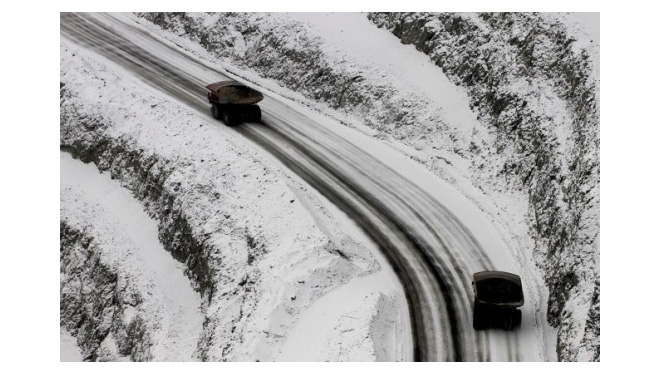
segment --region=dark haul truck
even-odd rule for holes
[[[256,103],[260,102],[263,98],[263,94],[239,82],[231,80],[227,80],[210,84],[204,87],[208,90],[207,97],[212,106],[211,111],[214,118],[222,120],[226,125],[230,126],[237,125],[243,122],[259,122],[261,119],[261,112],[260,108]]]
[[[474,294],[473,329],[480,330],[492,328],[501,328],[505,330],[513,330],[519,327],[521,322],[521,311],[516,308],[523,306],[524,300],[522,285],[521,280],[519,276],[511,273],[499,271],[482,271],[474,274],[472,283]]]

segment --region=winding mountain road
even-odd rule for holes
[[[474,331],[472,327],[472,306],[471,273],[498,267],[473,234],[443,202],[364,149],[356,141],[285,100],[265,92],[266,98],[260,103],[263,113],[262,124],[246,124],[228,129],[271,154],[324,195],[354,220],[377,243],[397,274],[403,286],[409,307],[413,340],[413,359],[419,361],[491,361],[548,360],[541,325],[525,309],[522,330],[512,332],[492,331]],[[204,86],[210,82],[231,78],[221,69],[191,56],[116,15],[60,13],[61,36],[102,55],[130,71],[148,84],[209,116]],[[536,301],[527,299],[527,303],[534,305]]]

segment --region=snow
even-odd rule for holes
[[[363,243],[366,238],[349,218],[342,214],[317,192],[280,164],[246,146],[236,133],[175,99],[164,96],[117,65],[62,38],[61,43],[61,79],[77,96],[78,111],[91,116],[100,116],[117,120],[106,132],[114,138],[130,138],[137,149],[155,153],[165,163],[173,160],[177,168],[167,181],[167,189],[179,182],[182,193],[178,198],[195,226],[199,223],[204,232],[213,233],[219,225],[222,229],[207,240],[219,249],[217,256],[228,270],[241,278],[246,274],[256,277],[256,293],[245,298],[251,304],[243,305],[235,300],[212,302],[203,313],[208,318],[209,358],[235,360],[269,360],[296,324],[299,315],[326,293],[355,277],[367,274],[379,268]],[[251,268],[246,267],[247,250],[240,238],[245,232],[244,226],[260,235],[268,252]],[[89,189],[99,191],[102,196],[91,193],[93,198],[108,206],[116,197],[132,198],[129,190],[109,191],[100,185]],[[187,67],[185,60],[175,60],[182,70],[211,81],[218,78],[215,72]],[[155,53],[164,55],[168,53],[166,48],[143,37],[134,37],[133,41]],[[402,323],[406,320],[405,301],[400,290],[398,295],[386,295],[394,306],[403,306],[399,313]],[[151,248],[157,246],[130,228],[125,228],[133,241]],[[140,209],[106,207],[103,211],[128,216],[137,214]],[[340,244],[352,259],[350,263],[327,251]],[[392,293],[391,287],[372,284],[371,296]],[[232,336],[225,333],[226,324],[236,324],[231,317],[242,315]],[[228,357],[220,357],[224,345],[233,345],[234,352]],[[222,192],[220,200],[209,200],[205,195],[209,192]],[[387,335],[387,330],[397,330],[399,325],[379,328],[379,334]],[[224,212],[231,215],[232,223],[219,222]],[[363,305],[374,316],[378,303]],[[359,357],[374,359],[376,354],[366,352]],[[403,354],[387,349],[386,355],[394,356]],[[66,209],[75,210],[67,200]],[[113,345],[109,342],[104,344],[111,350]],[[163,260],[153,259],[158,265]],[[153,168],[163,168],[160,163]]]
[[[333,353],[331,349],[339,345],[348,346],[348,340],[342,337],[343,331],[341,327],[345,319],[356,320],[362,324],[356,324],[363,328],[369,326],[372,318],[376,312],[374,306],[380,291],[388,293],[394,293],[391,280],[383,271],[374,274],[355,279],[327,294],[318,300],[303,314],[294,328],[289,334],[280,354],[276,357],[276,361],[319,361],[354,360],[373,360],[375,356],[364,356],[365,348],[354,347],[351,353],[340,355]],[[401,361],[402,357],[395,357],[394,353],[388,353],[380,360]],[[328,347],[326,342],[334,340],[338,343]],[[400,348],[397,354],[402,355]]]
[[[60,328],[60,362],[81,362],[83,359],[80,350],[77,345],[76,340],[72,335],[63,328]]]
[[[152,337],[155,347],[152,351],[155,360],[166,361],[172,360],[179,361],[192,360],[202,328],[203,318],[200,312],[201,298],[193,289],[189,279],[184,275],[182,265],[174,260],[158,240],[158,231],[156,223],[144,211],[140,203],[116,180],[112,180],[108,174],[101,174],[93,164],[85,164],[72,158],[69,154],[60,152],[60,177],[63,217],[68,223],[76,223],[83,227],[91,227],[99,242],[107,241],[107,247],[101,247],[104,251],[102,255],[110,264],[119,265],[121,270],[131,275],[132,280],[139,280],[136,286],[143,288],[141,295],[148,301],[144,305],[153,310],[147,312],[158,318],[157,324],[163,328],[159,336]],[[135,314],[129,310],[125,320]]]
[[[396,77],[399,85],[410,86],[417,92],[423,92],[430,99],[443,108],[445,118],[451,125],[465,134],[470,134],[477,121],[474,112],[470,110],[466,91],[450,82],[446,76],[424,55],[415,50],[414,46],[401,44],[400,40],[387,31],[377,28],[361,13],[279,13],[277,17],[303,22],[313,37],[322,38],[324,52],[331,53],[338,61],[345,57],[357,60],[363,65],[378,67],[379,72],[384,71]],[[481,195],[477,204],[494,206],[492,200],[484,197],[482,192],[477,192],[469,181],[461,176],[468,175],[467,171],[449,171],[452,180],[459,179],[453,186],[432,173],[426,168],[407,156],[418,152],[398,142],[384,142],[365,135],[374,134],[369,128],[357,127],[358,132],[340,124],[314,110],[291,102],[289,98],[304,101],[301,97],[267,81],[250,75],[251,79],[268,88],[268,94],[279,101],[286,102],[307,116],[324,125],[326,130],[337,133],[350,142],[364,149],[393,169],[426,190],[445,204],[466,223],[482,244],[487,244],[495,255],[503,253],[504,247],[490,220],[484,217],[483,211],[471,204],[465,196],[472,197],[476,194]],[[528,208],[524,205],[515,210],[519,216],[523,216]],[[402,153],[392,152],[392,147],[398,149]],[[335,114],[337,119],[343,117]]]
[[[305,206],[319,228],[330,238],[340,238],[346,235],[355,240],[377,260],[381,271],[354,279],[330,292],[319,299],[304,312],[295,324],[283,347],[274,359],[280,361],[338,361],[355,360],[402,361],[412,361],[412,340],[409,316],[405,302],[406,298],[402,287],[395,273],[374,242],[350,217],[298,176],[290,172],[282,172],[282,178],[288,181],[288,185],[296,195],[298,201]],[[340,340],[347,315],[360,318],[350,319],[353,326],[376,327],[366,333],[369,338],[370,346],[355,348],[349,353],[334,353],[331,348],[345,344],[345,340]],[[284,171],[287,167],[270,154],[262,154],[262,159]],[[381,315],[391,317],[394,321],[384,327],[375,323]],[[390,342],[379,342],[375,337],[380,335],[395,338]],[[387,307],[379,312],[376,305],[382,300],[387,300]],[[318,112],[310,111],[306,114],[318,121]],[[260,146],[244,140],[256,148]],[[276,97],[285,100],[277,94],[271,93]],[[327,346],[328,342],[333,342],[334,346]],[[296,105],[297,110],[301,110],[299,105]],[[354,314],[351,309],[358,310]]]
[[[116,180],[112,180],[107,173],[101,174],[93,164],[85,164],[74,159],[69,154],[61,153],[60,158],[60,180],[66,184],[74,184],[88,196],[102,206],[107,213],[117,218],[120,224],[119,229],[130,237],[140,250],[144,262],[154,273],[163,290],[167,290],[177,300],[176,305],[188,308],[185,316],[189,318],[184,321],[192,323],[200,323],[200,319],[195,312],[200,307],[200,297],[193,290],[188,279],[183,273],[183,268],[181,264],[175,261],[158,240],[158,230],[156,222],[145,213],[141,204]]]
[[[367,66],[375,66],[397,77],[400,85],[410,86],[417,92],[422,92],[442,106],[448,122],[465,134],[470,134],[477,121],[475,113],[470,110],[467,91],[451,83],[438,67],[433,64],[426,55],[419,53],[413,46],[400,44],[400,40],[385,30],[376,28],[362,13],[279,13],[274,16],[302,22],[307,26],[307,31],[324,42],[323,50],[339,60],[345,55]],[[363,149],[427,191],[440,200],[454,213],[467,223],[482,244],[490,244],[494,254],[502,253],[503,249],[499,235],[494,232],[491,221],[485,218],[482,211],[469,202],[466,196],[477,194],[468,179],[462,179],[458,184],[470,193],[459,190],[434,174],[407,155],[418,153],[397,142],[385,142],[366,135],[373,134],[370,128],[359,127],[355,130],[342,125],[332,118],[297,102],[306,100],[270,81],[249,75],[250,79],[266,87],[268,95],[278,101],[287,103],[298,111],[324,125],[325,129],[340,135],[346,140]],[[188,41],[186,48],[195,49],[196,54],[209,55]],[[467,175],[467,171],[458,171],[451,178]],[[479,204],[492,204],[489,199],[481,197]],[[153,32],[159,32],[157,27],[151,26]],[[329,113],[335,118],[343,117],[333,113]],[[520,212],[526,211],[526,206],[521,206]],[[397,148],[400,152],[392,152],[392,147]]]
[[[572,26],[581,30],[589,36],[593,42],[600,44],[600,13],[592,12],[566,12],[565,15],[567,24]]]
[[[322,39],[324,52],[338,60],[343,58],[365,62],[381,75],[386,74],[389,79],[394,79],[399,87],[411,86],[418,93],[422,93],[438,107],[442,109],[444,117],[451,124],[469,134],[476,123],[475,113],[470,110],[467,93],[452,83],[426,55],[419,53],[413,45],[403,45],[397,37],[386,30],[376,28],[367,18],[365,13],[304,13],[283,13],[278,15],[306,24],[308,33]]]
[[[451,127],[454,131],[469,135],[478,123],[474,112],[470,110],[467,92],[452,83],[427,56],[418,52],[413,45],[404,45],[391,33],[386,30],[377,28],[367,18],[365,13],[280,13],[275,16],[283,18],[289,22],[296,21],[303,23],[310,36],[321,39],[321,49],[330,58],[345,66],[356,65],[356,74],[372,77],[374,83],[387,76],[387,82],[392,82],[398,91],[410,92],[421,96],[415,100],[426,100],[432,108],[440,110],[443,122]]]
[[[525,289],[526,303],[521,309],[525,317],[524,326],[517,338],[520,342],[518,359],[527,361],[546,360],[553,358],[552,350],[555,330],[547,324],[544,311],[546,290],[539,272],[528,257],[531,256],[529,244],[514,235],[526,227],[523,218],[527,208],[524,204],[508,203],[505,211],[493,203],[490,197],[473,187],[469,180],[462,178],[460,174],[454,175],[454,183],[450,184],[402,153],[393,152],[389,145],[364,134],[359,130],[339,125],[335,120],[308,108],[298,107],[298,111],[323,127],[326,131],[334,133],[360,148],[422,189],[449,209],[479,242],[496,269],[512,272],[523,276]],[[493,358],[503,360],[508,353],[497,351],[499,347],[505,346],[506,334],[492,333]],[[286,357],[301,360],[317,353],[312,351],[300,357]],[[471,272],[482,271],[477,264],[472,264]],[[287,100],[274,94],[273,97],[281,101]],[[496,216],[490,216],[488,212],[497,212]],[[518,229],[509,227],[518,224]],[[320,135],[311,138],[322,139]]]
[[[332,285],[309,304],[296,304],[310,291],[298,281],[311,277],[308,271],[325,259],[317,253],[303,255],[305,248],[293,232],[320,231],[328,238],[350,237],[373,253],[375,247],[355,224],[322,196],[275,159],[241,136],[197,118],[202,127],[195,130],[187,118],[197,115],[184,106],[183,112],[175,117],[182,125],[165,127],[164,131],[173,133],[199,152],[208,160],[218,151],[208,149],[208,143],[219,144],[231,152],[243,152],[263,165],[287,187],[270,188],[262,198],[272,202],[276,196],[295,199],[294,212],[283,216],[298,218],[292,225],[282,220],[262,221],[273,225],[268,244],[278,250],[274,254],[259,265],[267,283],[275,283],[283,288],[271,287],[272,295],[265,296],[256,312],[269,319],[250,328],[265,330],[275,341],[260,341],[236,359],[251,359],[249,353],[258,353],[260,359],[295,360],[356,360],[377,358],[377,342],[358,342],[352,335],[368,331],[378,319],[377,306],[388,306],[400,316],[406,316],[400,287],[381,261],[381,272],[344,279]],[[273,110],[272,102],[284,103],[321,126],[324,131],[331,132],[363,150],[443,204],[475,237],[496,268],[523,275],[526,299],[522,331],[516,338],[521,351],[519,360],[553,360],[554,331],[546,324],[545,311],[547,291],[530,255],[533,245],[528,237],[525,217],[527,210],[524,197],[513,194],[485,192],[474,187],[470,179],[469,165],[456,156],[448,153],[452,164],[438,162],[433,171],[415,160],[416,155],[423,160],[427,152],[390,138],[374,139],[374,131],[356,121],[351,122],[352,129],[336,121],[345,117],[280,86],[275,82],[262,79],[254,72],[241,72],[239,79],[256,82],[268,96],[263,105]],[[372,25],[364,14],[348,13],[338,14],[295,13],[272,15],[284,21],[301,21],[311,35],[321,38],[324,51],[338,61],[347,59],[357,66],[374,66],[373,75],[388,74],[397,89],[422,93],[429,102],[442,108],[443,119],[464,141],[472,138],[477,121],[468,104],[467,93],[449,82],[439,69],[413,47],[404,45],[391,34]],[[136,43],[165,58],[201,82],[213,82],[218,74],[206,71],[142,37],[135,37]],[[216,61],[195,43],[173,36],[139,19],[140,25],[173,40],[207,61]],[[256,214],[279,218],[275,213],[282,208],[273,203],[272,207],[254,209],[239,218],[248,221]],[[382,358],[409,359],[409,345],[403,342],[403,348],[388,348]],[[506,344],[507,335],[496,333],[491,335],[494,359],[499,359],[498,346]],[[562,108],[548,107],[547,112],[559,122],[566,122],[561,116]],[[487,133],[477,132],[473,140],[492,143]],[[398,327],[384,336],[410,337],[409,331],[399,334]],[[554,101],[553,97],[539,97],[536,105],[543,106]],[[339,349],[345,342],[354,342],[355,351]],[[211,174],[198,176],[200,182],[218,176]],[[513,89],[525,90],[522,82],[513,82]],[[292,232],[284,236],[275,233],[293,227]],[[561,141],[569,136],[562,129],[558,135]],[[238,71],[229,65],[222,65],[230,71]],[[367,260],[359,267],[368,270]],[[130,20],[132,16],[120,15],[121,19]],[[284,248],[303,246],[288,252]],[[393,298],[398,302],[388,305],[387,301]],[[162,129],[145,133],[152,136]],[[380,334],[371,332],[372,341]],[[213,18],[203,18],[209,25]],[[297,310],[291,314],[292,304]],[[305,222],[315,223],[306,227]]]
[[[337,219],[337,223],[341,228],[366,247],[376,258],[380,266],[380,271],[354,279],[321,297],[302,314],[288,335],[285,343],[275,358],[278,361],[302,362],[317,361],[412,361],[412,338],[410,332],[410,321],[405,302],[405,295],[396,275],[379,251],[376,244],[343,212],[320,195],[316,198],[325,203],[315,202],[316,210],[323,208],[330,211],[329,215]],[[351,346],[347,332],[360,332],[359,340],[362,346]],[[391,319],[386,326],[378,325],[377,320],[384,316]],[[387,302],[387,306],[378,308],[383,300]],[[378,338],[382,336],[389,337],[389,342]]]
[[[470,175],[469,171],[461,169],[462,165],[444,166],[444,180],[408,156],[420,153],[394,140],[384,142],[371,137],[372,133],[359,127],[353,129],[340,125],[334,120],[315,111],[300,107],[299,111],[307,117],[324,126],[325,130],[335,133],[367,152],[421,188],[446,206],[476,238],[496,268],[521,274],[527,282],[525,292],[527,302],[523,309],[523,315],[534,319],[526,319],[524,334],[519,335],[521,353],[519,360],[547,360],[553,357],[554,330],[547,324],[544,312],[546,290],[540,275],[529,258],[532,243],[519,240],[527,233],[525,218],[527,207],[524,199],[497,202],[483,191],[477,190],[466,176]],[[450,126],[466,136],[470,135],[476,123],[476,117],[469,107],[466,92],[450,83],[438,68],[412,46],[403,45],[388,32],[375,28],[363,14],[350,13],[334,14],[310,13],[293,13],[280,15],[306,24],[308,32],[322,40],[324,52],[331,54],[336,60],[348,59],[351,64],[377,67],[376,72],[386,71],[390,75],[396,77],[397,88],[412,86],[413,91],[424,94],[444,109],[443,118]],[[505,337],[498,335],[491,346],[495,350]],[[549,112],[556,116],[562,111],[543,103]],[[285,102],[286,98],[270,94],[279,101]],[[544,97],[538,100],[553,101]],[[392,147],[400,151],[392,153]],[[556,118],[565,124],[565,119]]]
[[[594,12],[562,12],[560,13],[542,13],[547,19],[559,21],[564,24],[568,33],[575,39],[573,46],[574,51],[578,51],[582,49],[586,50],[591,56],[593,64],[593,73],[597,80],[600,76],[600,13]]]

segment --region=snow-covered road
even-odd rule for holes
[[[472,273],[486,269],[497,269],[523,273],[505,253],[497,232],[470,202],[435,176],[363,134],[343,127],[340,123],[294,103],[275,93],[263,90],[268,95],[260,105],[263,111],[263,124],[249,124],[225,131],[268,152],[314,187],[358,224],[378,245],[401,280],[409,304],[413,342],[413,359],[424,361],[488,361],[547,360],[545,324],[535,319],[537,310],[544,309],[537,285],[527,285],[522,329],[515,332],[475,332],[472,328],[472,296],[470,278]],[[192,107],[208,114],[204,85],[229,76],[226,72],[188,55],[150,36],[136,26],[125,23],[118,16],[69,14],[61,13],[61,35],[98,52],[142,78],[146,82]]]

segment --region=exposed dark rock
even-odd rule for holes
[[[72,227],[65,221],[60,221],[60,271],[62,275],[60,286],[60,324],[75,336],[85,361],[109,360],[101,352],[101,344],[110,334],[117,345],[120,355],[129,357],[134,361],[145,361],[151,358],[150,350],[152,343],[140,314],[133,317],[128,324],[125,323],[124,310],[125,306],[137,307],[142,302],[139,294],[127,288],[127,282],[119,282],[117,272],[101,260],[99,246],[91,236],[80,229]]]

